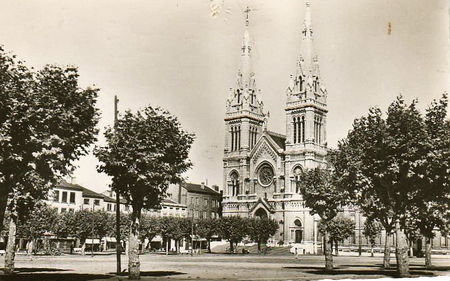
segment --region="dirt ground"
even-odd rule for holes
[[[332,273],[323,272],[324,257],[320,256],[302,256],[297,259],[293,256],[230,255],[206,254],[195,256],[186,256],[146,254],[141,256],[142,280],[166,280],[170,279],[184,280],[296,280],[339,279],[369,279],[395,276],[395,269],[389,270],[381,269],[382,257],[352,256],[346,255],[335,257],[336,270]],[[23,255],[17,255],[16,260],[16,266],[18,273],[14,276],[5,276],[0,274],[0,280],[37,280],[41,281],[71,280],[76,281],[99,280],[128,280],[125,276],[119,277],[115,275],[116,265],[114,255],[88,256],[69,255],[50,257],[33,257],[33,260]],[[424,259],[411,258],[411,275],[423,277],[440,276],[445,279],[450,279],[450,256],[433,256],[434,269],[427,270],[423,267]],[[127,268],[127,257],[122,255],[122,270]],[[394,255],[390,262],[395,263]]]

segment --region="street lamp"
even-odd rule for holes
[[[94,223],[95,225],[94,216],[95,201],[94,199],[92,210],[92,220],[91,237],[91,257],[93,257],[93,252],[94,238],[93,240],[94,234]]]

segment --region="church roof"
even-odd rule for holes
[[[281,148],[284,150],[285,150],[286,146],[285,147],[286,136],[284,135],[269,131],[267,131],[267,135]]]

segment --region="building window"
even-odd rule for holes
[[[62,192],[62,202],[67,203],[67,192],[63,191],[65,192]]]
[[[70,192],[70,203],[76,204],[75,203],[75,192]]]
[[[204,200],[204,206],[208,206],[208,200],[206,197]]]
[[[240,126],[232,126],[231,129],[231,151],[236,151],[240,149],[241,145],[241,133]]]
[[[100,204],[100,200],[96,199],[94,201],[94,205],[97,206],[101,205]]]
[[[129,206],[127,204],[125,207],[126,212],[127,211],[129,211]]]
[[[233,171],[230,176],[231,182],[231,183],[229,187],[230,191],[229,193],[233,196],[235,196],[239,194],[239,174],[235,171]]]
[[[90,204],[90,200],[88,199],[84,199],[84,203],[85,205],[89,205]]]
[[[117,210],[116,205],[115,203],[113,209],[115,212]]]
[[[61,213],[65,213],[66,212],[66,208],[61,208]]]
[[[59,202],[59,191],[57,190],[55,190],[53,194],[54,194],[54,198],[52,199],[56,202]]]
[[[108,203],[107,206],[107,211],[111,211],[112,209],[112,204]]]

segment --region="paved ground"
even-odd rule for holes
[[[243,280],[301,280],[354,278],[359,279],[389,277],[393,276],[394,270],[385,271],[380,268],[382,257],[363,257],[344,255],[334,258],[337,268],[333,274],[328,274],[323,271],[323,256],[303,256],[297,260],[292,256],[227,255],[210,255],[206,254],[198,256],[170,256],[149,254],[141,256],[141,262],[142,280],[165,280],[169,279],[182,280],[212,280],[216,279]],[[127,277],[116,277],[114,273],[116,268],[114,255],[104,256],[80,256],[34,257],[31,262],[27,256],[18,255],[16,265],[19,272],[15,277],[8,277],[0,275],[0,280],[48,280],[52,281],[63,280],[85,281],[90,280],[127,280]],[[450,256],[432,256],[435,268],[431,270],[424,270],[423,265],[423,259],[412,258],[411,263],[411,272],[413,276],[442,276],[450,279]],[[122,256],[123,268],[126,268],[127,256]],[[395,262],[395,257],[392,257],[392,262]]]

